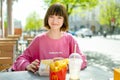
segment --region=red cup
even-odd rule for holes
[[[66,67],[61,70],[56,72],[50,70],[50,79],[48,80],[65,80],[66,78],[67,68]]]

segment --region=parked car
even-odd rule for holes
[[[68,33],[73,34],[71,35],[76,36],[76,33],[73,31],[68,31]]]
[[[83,28],[81,29],[77,31],[76,30],[76,35],[83,38],[86,37],[90,37],[90,39],[93,35],[93,33],[90,29],[86,28]]]

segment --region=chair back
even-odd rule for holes
[[[0,38],[0,44],[15,44],[13,45],[17,48],[15,48],[17,52],[18,50],[18,39],[6,38]]]
[[[7,38],[16,39],[20,39],[20,35],[8,35]]]
[[[13,63],[14,54],[15,48],[14,44],[12,42],[8,44],[6,43],[0,43],[0,71],[5,70],[3,69],[8,69]]]

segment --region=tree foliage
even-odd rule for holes
[[[101,5],[100,10],[99,21],[101,25],[109,25],[107,26],[111,29],[109,30],[113,30],[113,26],[114,26],[118,27],[120,24],[120,7],[119,3],[116,3],[115,0],[109,0],[109,2],[107,1],[102,2],[102,7]]]
[[[43,25],[43,21],[44,20],[40,19],[39,15],[35,12],[31,13],[26,19],[26,24],[24,29],[25,31],[36,30],[40,29]]]
[[[44,1],[48,6],[54,3],[58,3],[57,2],[64,4],[67,10],[68,14],[69,15],[75,11],[73,10],[77,7],[86,8],[84,9],[90,8],[88,9],[92,8],[98,4],[99,0],[44,0]],[[79,11],[79,10],[78,9],[78,11]]]

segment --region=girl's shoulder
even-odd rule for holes
[[[33,40],[41,40],[45,38],[46,34],[47,33],[42,33],[37,35],[36,35]]]
[[[46,36],[46,32],[36,35],[36,38],[41,38]]]
[[[73,35],[67,32],[64,33],[64,39],[65,37],[68,41],[72,42],[70,41],[75,41],[76,39]]]
[[[64,32],[64,36],[68,38],[73,38],[73,35],[67,32]]]

